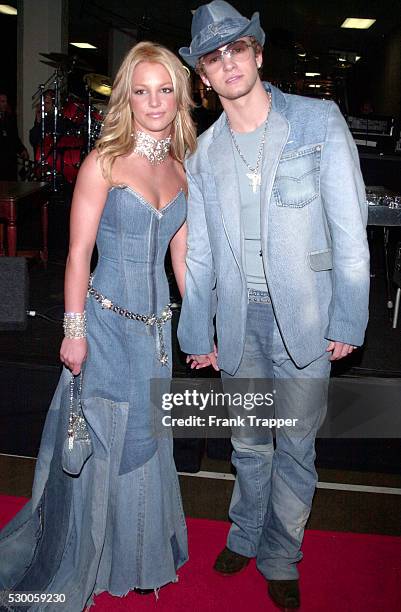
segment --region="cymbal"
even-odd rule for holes
[[[55,67],[64,66],[70,67],[72,65],[77,68],[87,69],[92,67],[87,62],[76,55],[72,56],[67,55],[62,53],[51,52],[49,53],[40,53],[40,55],[53,62]]]
[[[48,53],[44,53],[40,52],[40,55],[52,61],[59,63],[65,63],[69,62],[71,58],[66,54],[53,52]]]
[[[57,63],[48,61],[40,60],[41,63],[45,64],[54,68],[55,68],[59,67],[59,63],[58,65]]]
[[[91,100],[91,104],[94,105],[102,104],[103,105],[107,105],[108,103],[108,101],[106,101],[102,98],[96,98],[92,97]]]
[[[112,82],[111,78],[105,75],[98,74],[94,73],[89,73],[84,76],[84,80],[88,85],[91,90],[95,92],[108,97],[111,95],[112,87]]]

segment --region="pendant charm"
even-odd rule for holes
[[[253,193],[256,193],[258,187],[260,187],[261,183],[261,174],[259,173],[253,172],[251,173],[247,173],[246,175],[250,182],[250,185],[252,188]]]

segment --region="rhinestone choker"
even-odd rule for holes
[[[147,158],[152,165],[160,164],[165,160],[169,153],[171,144],[171,136],[164,139],[158,140],[143,131],[138,130],[132,134],[135,139],[135,143],[133,152],[139,155]]]

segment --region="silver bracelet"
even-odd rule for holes
[[[64,322],[63,320],[64,336],[70,339],[85,338],[87,335],[87,325],[86,310],[82,313],[78,313],[70,312],[64,313]]]

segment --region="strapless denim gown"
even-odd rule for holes
[[[65,604],[43,603],[19,608],[0,602],[0,610],[49,611],[78,612],[93,603],[93,596],[104,591],[121,597],[134,588],[156,589],[177,579],[176,571],[188,559],[186,526],[173,456],[171,435],[152,436],[149,390],[151,378],[171,378],[171,320],[163,325],[164,340],[169,359],[167,367],[159,361],[160,342],[156,327],[126,318],[104,307],[92,296],[88,296],[86,306],[88,321],[88,357],[83,370],[83,408],[91,436],[93,452],[78,477],[69,476],[61,468],[61,449],[66,436],[68,417],[69,372],[64,369],[47,415],[35,471],[32,498],[0,533],[0,590],[66,594]],[[109,191],[97,234],[98,263],[93,275],[93,287],[116,304],[135,313],[159,315],[169,301],[169,289],[164,267],[164,259],[170,240],[186,219],[186,199],[182,191],[159,211],[128,186],[116,186]]]

